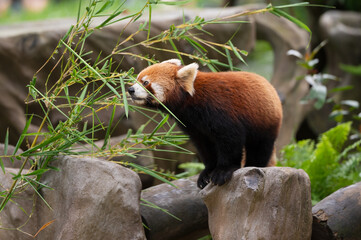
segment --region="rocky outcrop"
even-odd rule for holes
[[[155,167],[154,162],[154,156],[152,151],[147,151],[146,147],[142,144],[136,144],[132,147],[139,149],[135,157],[131,157],[126,155],[117,155],[116,152],[113,156],[111,153],[113,151],[108,151],[107,153],[103,153],[101,157],[99,155],[99,159],[103,159],[103,160],[115,162],[126,165],[128,163],[134,163],[140,166],[152,169]],[[93,147],[96,146],[100,148],[104,145],[104,140],[93,141],[94,146],[81,144],[74,146],[73,151],[83,151],[96,154],[96,149]],[[123,135],[115,137],[109,138],[107,144],[107,149],[116,149],[119,147],[123,147],[119,144],[126,138],[126,135]],[[138,173],[142,183],[142,189],[149,188],[147,187],[153,186],[154,182],[154,177],[142,172]],[[143,148],[145,150],[139,150]],[[0,149],[1,151],[1,144]]]
[[[313,221],[312,240],[359,240],[361,237],[361,182],[341,189],[328,196],[313,207],[312,210],[314,220]]]
[[[307,174],[302,170],[298,170],[290,168],[283,168],[271,167],[269,168],[243,168],[236,171],[233,175],[231,181],[222,186],[207,185],[201,192],[202,196],[208,209],[209,217],[209,225],[210,231],[214,240],[236,240],[240,239],[255,240],[259,239],[278,240],[299,240],[310,239],[312,225],[311,202],[310,183]]]
[[[0,239],[19,240],[28,240],[35,239],[31,236],[34,235],[39,228],[37,224],[37,214],[34,213],[34,207],[35,201],[34,194],[34,190],[30,186],[21,191],[17,191],[14,198],[8,202],[5,208],[0,213],[0,223],[1,227],[0,232]],[[0,192],[5,190],[9,190],[13,182],[13,175],[11,174],[17,175],[20,169],[14,168],[5,168],[6,173],[5,175],[1,170],[0,175]],[[1,202],[3,199],[1,197]]]
[[[13,157],[14,158],[8,157],[2,157],[1,159],[4,165],[4,167],[13,168],[20,168],[23,163],[23,161],[26,159],[24,158],[20,158],[20,159]],[[7,152],[5,155],[5,145],[0,143],[0,156],[9,156],[13,155],[14,151],[15,151],[15,147],[11,145],[8,145],[7,150],[6,148]],[[17,149],[17,154],[21,154],[23,152],[21,149]],[[28,162],[25,166],[25,168],[30,168],[30,163]]]
[[[198,189],[196,182],[198,176],[187,179],[182,179],[171,182],[177,187],[175,187],[165,183],[143,190],[141,197],[147,201],[141,207],[141,214],[144,222],[148,240],[181,240],[185,239],[190,240],[196,240],[203,236],[209,234],[208,225],[208,216],[207,209],[202,200],[199,193],[200,189]],[[148,202],[157,206],[157,207],[149,206]]]
[[[30,219],[21,230],[33,235],[43,226],[49,223],[50,224],[37,234],[37,239],[137,239],[141,240],[145,239],[142,222],[139,211],[141,184],[137,174],[128,169],[111,162],[88,158],[60,157],[50,164],[60,171],[50,171],[44,174],[42,182],[53,189],[42,188],[39,192],[52,209],[49,209],[43,201],[35,195],[31,187],[21,192],[14,199],[17,205],[10,201],[1,214],[2,227],[16,228],[25,223],[28,219],[27,215],[32,213]],[[0,239],[33,239],[27,235],[15,230],[0,230]],[[17,173],[18,169],[12,169],[6,168],[7,175],[0,174],[1,183],[6,190],[12,182],[10,173]],[[26,210],[26,214],[22,211],[20,207]]]

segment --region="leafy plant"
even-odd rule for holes
[[[325,73],[320,73],[315,70],[315,66],[319,63],[319,59],[315,58],[317,53],[327,44],[327,41],[323,41],[309,54],[302,55],[301,53],[295,50],[289,50],[288,55],[294,56],[298,58],[298,64],[306,69],[307,69],[308,73],[304,76],[300,76],[300,79],[304,79],[308,83],[310,87],[310,91],[303,99],[301,103],[309,103],[310,101],[314,101],[314,108],[318,110],[322,108],[326,103],[333,103],[333,107],[332,111],[329,116],[332,119],[338,123],[344,122],[345,116],[352,116],[353,111],[359,108],[359,102],[355,100],[347,99],[340,100],[328,95],[336,92],[347,91],[353,89],[353,86],[348,86],[336,87],[332,89],[327,89],[327,84],[330,80],[339,81],[341,80],[335,76]],[[359,74],[361,68],[359,66],[341,65],[342,69],[353,74]],[[361,112],[357,115],[353,115],[354,120],[361,120]],[[360,133],[356,132],[355,137],[360,138]]]
[[[302,103],[307,103],[310,101],[314,101],[314,107],[317,109],[321,109],[326,102],[327,98],[327,89],[326,85],[329,80],[338,80],[335,76],[328,74],[318,73],[314,70],[319,61],[315,56],[321,49],[323,47],[327,44],[327,41],[323,41],[320,45],[313,49],[311,53],[303,55],[299,52],[295,50],[289,50],[287,54],[295,57],[299,59],[298,64],[308,70],[308,74],[304,76],[300,76],[300,79],[305,79],[310,86],[310,90],[308,94],[302,101]]]
[[[176,175],[179,178],[181,178],[193,176],[201,172],[205,167],[203,163],[195,162],[186,162],[188,163],[183,163],[178,166],[178,168],[182,169],[185,171],[181,173]]]
[[[361,180],[361,152],[360,150],[361,140],[358,141],[344,148],[346,142],[348,138],[351,128],[351,123],[347,122],[339,125],[322,134],[317,143],[311,140],[303,140],[293,144],[288,145],[281,150],[282,156],[279,165],[292,167],[302,169],[308,174],[310,178],[313,203],[316,203],[340,188],[344,187],[357,182]]]

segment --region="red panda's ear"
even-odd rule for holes
[[[174,64],[178,66],[181,66],[181,61],[178,59],[171,59],[167,60],[160,63],[169,63]]]
[[[192,63],[178,70],[177,75],[178,80],[181,86],[182,86],[192,97],[194,93],[194,81],[196,77],[198,69],[198,64],[196,63]]]

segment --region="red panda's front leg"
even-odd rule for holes
[[[222,185],[231,179],[233,172],[241,167],[241,163],[243,152],[242,150],[244,141],[243,137],[233,138],[233,142],[230,138],[222,139],[222,137],[214,138],[213,139],[208,136],[203,136],[191,134],[191,138],[197,149],[199,154],[202,161],[205,165],[205,169],[200,173],[197,183],[198,187],[202,189],[209,183],[211,182],[216,185]]]
[[[210,182],[211,175],[213,171],[216,167],[217,159],[217,154],[216,149],[214,143],[208,138],[210,137],[202,136],[199,134],[191,133],[190,136],[197,150],[200,160],[204,163],[205,167],[205,168],[200,174],[197,181],[197,186],[202,189]]]
[[[237,139],[240,141],[229,141],[229,138],[228,141],[221,141],[216,144],[217,154],[217,163],[216,168],[212,171],[211,181],[213,184],[221,186],[227,182],[232,178],[233,172],[240,168],[243,155],[243,139]]]

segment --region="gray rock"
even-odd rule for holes
[[[343,188],[333,193],[321,201],[312,208],[314,219],[312,237],[313,240],[327,240],[332,239],[353,240],[357,240],[361,239],[361,182],[360,182],[345,188]]]
[[[141,206],[141,214],[145,224],[150,229],[146,231],[148,240],[195,240],[205,235],[209,234],[208,226],[207,222],[208,218],[207,209],[200,196],[199,191],[196,184],[197,176],[188,179],[182,179],[171,182],[178,187],[176,188],[165,183],[143,190],[141,197],[147,201],[152,203],[163,209],[164,209],[178,218],[173,217],[159,209],[146,206]]]
[[[2,159],[4,166],[4,167],[15,168],[20,168],[23,163],[23,162],[25,159],[26,158],[22,158],[18,159],[14,157],[13,156],[12,161],[10,157],[3,157]],[[13,155],[15,148],[14,146],[10,145],[8,145],[7,152],[6,156]],[[6,155],[5,154],[5,145],[0,143],[0,156]],[[19,148],[16,154],[21,154],[23,151],[20,149]],[[30,168],[30,162],[26,162],[28,163],[25,166],[25,168]]]
[[[133,146],[134,148],[145,149],[138,152],[136,158],[128,156],[124,156],[112,155],[109,151],[109,155],[104,155],[98,159],[103,159],[109,161],[125,163],[134,163],[141,166],[149,168],[154,168],[154,157],[152,151],[147,151],[145,146],[142,144],[138,144]],[[154,184],[154,177],[144,173],[138,173],[142,183],[142,189],[148,188]],[[122,136],[113,137],[109,139],[107,144],[107,148],[113,148],[111,149],[117,148],[119,144],[123,141],[126,135],[120,135]],[[87,151],[91,152],[95,151],[93,146],[89,145],[81,145],[79,144],[74,147],[74,151]],[[94,141],[94,145],[100,148],[104,145],[104,140]]]
[[[231,181],[222,186],[207,185],[201,192],[202,196],[208,209],[209,217],[209,225],[210,231],[214,240],[237,240],[241,239],[254,240],[262,239],[273,240],[303,240],[311,238],[312,217],[311,210],[311,202],[310,183],[307,174],[302,170],[298,170],[290,168],[284,168],[271,167],[267,168],[243,168],[234,172],[233,177]]]
[[[60,157],[50,164],[60,171],[47,171],[42,178],[42,182],[53,189],[42,188],[39,192],[52,209],[49,209],[43,201],[35,195],[33,190],[30,186],[24,191],[20,191],[13,200],[17,203],[9,202],[1,213],[1,227],[10,228],[19,228],[23,231],[33,235],[45,224],[55,221],[39,232],[36,239],[53,240],[81,239],[125,239],[144,240],[145,236],[139,210],[141,183],[136,173],[115,163],[96,159],[67,156],[68,157]],[[34,239],[19,231],[0,229],[0,239],[21,240]],[[10,188],[13,176],[9,173],[18,173],[18,169],[6,168],[6,174],[0,174],[0,191]],[[25,210],[26,214],[19,208],[21,207]]]
[[[34,211],[34,206],[36,201],[36,197],[34,197],[34,190],[29,186],[19,191],[17,191],[11,201],[8,202],[4,209],[0,214],[0,239],[9,240],[28,240],[35,239],[30,235],[34,235],[38,229],[37,222],[37,215]],[[13,182],[13,174],[18,175],[19,169],[13,168],[5,168],[6,174],[4,174],[1,170],[0,175],[0,192],[7,190],[9,190]],[[16,230],[18,227],[21,231]],[[1,197],[1,202],[3,199]]]
[[[89,158],[61,157],[55,161],[51,165],[60,169],[59,172],[47,172],[43,177],[43,182],[55,190],[51,190],[43,188],[41,194],[53,209],[51,210],[40,200],[37,210],[39,224],[41,225],[55,219],[55,222],[45,229],[39,235],[38,239],[132,239],[145,239],[143,228],[139,212],[139,205],[141,185],[139,178],[133,171],[113,163]]]

